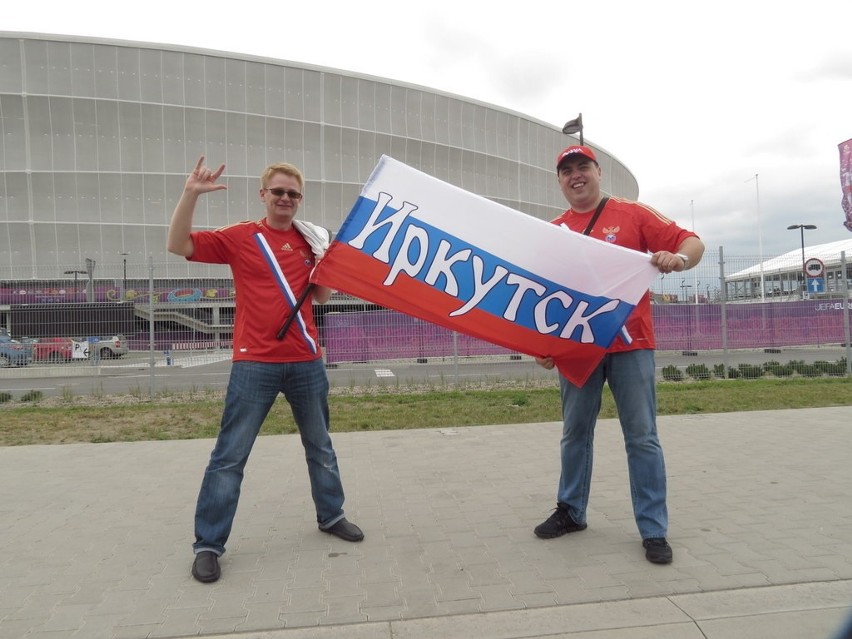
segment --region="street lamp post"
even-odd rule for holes
[[[123,281],[121,301],[125,301],[127,296],[127,261],[126,256],[130,254],[126,252],[122,252],[119,254],[123,256]]]
[[[762,241],[761,212],[759,189],[759,177],[756,173],[753,178],[749,178],[746,182],[753,180],[755,181],[756,208],[756,212],[758,231],[758,242],[760,277],[760,294],[761,302],[765,302],[765,287],[764,264]]]
[[[689,297],[688,293],[686,289],[692,288],[692,284],[686,284],[686,279],[684,278],[681,283],[680,287],[682,291],[681,297],[683,303],[689,303]]]
[[[583,130],[582,113],[580,113],[577,118],[566,122],[562,130],[563,134],[568,135],[579,133],[580,146],[584,144],[583,135]]]
[[[67,270],[62,273],[68,275],[73,274],[74,278],[74,288],[75,302],[76,300],[76,296],[78,292],[78,274],[85,274],[88,272],[84,270]]]
[[[817,229],[817,226],[812,224],[800,224],[796,225],[791,225],[787,227],[787,230],[800,229],[801,243],[802,271],[802,299],[806,299],[807,293],[807,277],[806,264],[804,240],[804,230],[813,230]]]
[[[94,271],[96,264],[96,260],[89,258],[85,258],[86,270],[88,276],[86,300],[89,304],[95,301],[94,284]]]
[[[693,277],[693,284],[695,291],[695,303],[698,304],[698,290],[699,282],[697,278],[698,269],[692,269]],[[691,229],[693,233],[696,233],[695,225],[694,204],[694,200],[690,200],[691,222]]]
[[[682,351],[682,355],[687,356],[696,356],[698,352],[693,350],[692,345],[693,326],[687,326],[687,349]],[[682,290],[683,303],[689,303],[689,298],[688,289],[693,287],[692,285],[686,283],[685,277],[682,281],[680,286]],[[685,319],[686,324],[690,322]],[[697,302],[697,292],[696,294],[696,304]],[[696,318],[696,325],[697,323],[697,316]],[[696,312],[697,308],[695,308]]]

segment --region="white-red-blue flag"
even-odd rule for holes
[[[313,282],[531,356],[553,356],[561,373],[577,385],[584,383],[659,272],[650,262],[650,256],[593,239],[492,202],[383,156],[312,277]]]

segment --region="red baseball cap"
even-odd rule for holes
[[[597,159],[593,150],[587,146],[573,145],[565,149],[558,155],[556,165],[558,172],[560,164],[567,159],[577,155],[582,156],[596,163],[597,163]]]

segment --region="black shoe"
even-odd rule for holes
[[[668,564],[672,562],[673,558],[673,554],[672,549],[665,538],[651,538],[643,540],[643,546],[646,550],[645,556],[649,562],[657,564]]]
[[[587,528],[587,524],[581,524],[574,521],[569,512],[568,508],[564,504],[558,503],[555,511],[546,521],[536,527],[534,530],[535,535],[541,538],[546,539],[558,537],[568,533],[581,531]]]
[[[346,541],[354,542],[358,542],[364,539],[364,535],[360,528],[346,519],[347,518],[343,518],[330,527],[325,529],[320,528],[323,532],[334,535]]]
[[[218,555],[212,551],[202,551],[196,554],[192,567],[192,576],[197,580],[203,583],[211,583],[217,581],[220,577],[221,573],[218,560]]]

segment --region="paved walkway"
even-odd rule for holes
[[[39,638],[131,639],[220,635],[258,639],[390,639],[515,638],[626,639],[833,638],[849,618],[852,601],[852,407],[660,418],[660,429],[670,477],[671,542],[676,555],[672,566],[654,566],[645,561],[632,517],[620,429],[613,419],[599,422],[589,530],[552,540],[537,540],[531,529],[551,513],[558,472],[558,423],[335,434],[335,442],[347,492],[347,515],[365,529],[366,541],[350,544],[316,531],[303,454],[296,435],[260,437],[248,468],[241,503],[220,582],[203,586],[190,577],[193,507],[212,440],[0,448],[0,639]]]

